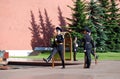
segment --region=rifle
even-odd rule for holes
[[[96,48],[94,48],[95,60],[95,64],[97,64],[97,58],[96,55],[97,57],[96,52]]]

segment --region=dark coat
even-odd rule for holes
[[[83,41],[83,44],[84,50],[88,50],[96,47],[95,46],[95,45],[90,35],[89,34],[85,34],[81,41],[82,43]]]
[[[63,35],[57,35],[54,40],[53,43],[52,47],[56,47],[59,43],[63,43],[64,41]],[[56,39],[58,40],[55,40]]]

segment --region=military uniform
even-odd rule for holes
[[[76,59],[77,50],[78,48],[77,37],[75,37],[73,43],[73,57],[74,61],[78,61]]]
[[[51,53],[47,59],[44,58],[42,59],[48,63],[57,52],[58,52],[62,62],[62,68],[65,68],[64,60],[63,49],[64,49],[63,44],[64,40],[63,35],[60,34],[55,37],[53,45],[52,44],[53,49]],[[61,29],[60,28],[56,28],[56,30],[60,30],[61,32]]]
[[[82,40],[80,41],[83,42],[84,51],[85,55],[85,60],[84,67],[86,68],[90,68],[91,62],[91,55],[90,55],[92,51],[92,48],[95,48],[93,41],[91,37],[88,33],[84,34],[84,36]],[[86,29],[84,31],[88,32],[90,30]]]

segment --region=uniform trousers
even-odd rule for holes
[[[55,47],[53,47],[53,49],[49,57],[47,58],[48,62],[49,62],[56,53],[59,53],[60,58],[61,58],[63,68],[64,66],[65,68],[64,60],[63,49],[64,49],[62,44],[60,44]]]
[[[85,66],[86,68],[90,68],[91,62],[91,51],[93,50],[89,49],[87,51],[86,49],[85,56]]]

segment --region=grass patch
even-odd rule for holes
[[[109,52],[105,53],[97,53],[98,56],[99,54],[99,60],[120,60],[120,53],[112,52]],[[50,53],[48,52],[45,53],[40,53],[39,55],[35,56],[29,56],[25,57],[27,56],[23,56],[17,57],[18,56],[12,57],[10,58],[27,58],[38,59],[47,58],[48,57]],[[84,58],[84,53],[77,53],[77,60],[83,60]],[[69,54],[66,54],[66,58],[69,58]],[[94,58],[91,54],[92,59],[94,59]],[[57,57],[59,57],[58,55]]]
[[[106,53],[98,53],[99,56],[99,60],[120,60],[120,53],[110,52]]]
[[[102,60],[120,60],[120,53],[112,52],[109,52],[105,53],[97,53],[98,56],[99,54],[99,58],[97,59]],[[77,55],[77,59],[81,59],[79,60],[84,59],[84,53],[78,53]],[[94,59],[94,58],[91,54],[92,59]]]

